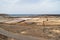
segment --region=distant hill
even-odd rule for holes
[[[0,16],[7,17],[39,17],[42,16],[40,17],[45,16],[60,16],[60,14],[0,14]]]
[[[30,16],[28,17],[48,17],[49,15],[49,17],[53,16],[56,17],[60,17],[60,14],[38,14],[40,15]]]
[[[8,16],[8,14],[0,14],[0,16]]]

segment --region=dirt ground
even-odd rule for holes
[[[60,26],[44,26],[32,25],[25,25],[15,24],[11,25],[13,24],[0,24],[0,28],[2,28],[8,31],[16,33],[23,35],[31,36],[35,37],[44,38],[50,40],[60,40]]]

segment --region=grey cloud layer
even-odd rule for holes
[[[54,12],[58,13],[58,11],[60,11],[60,0],[0,0],[0,12],[5,13],[24,13],[22,14],[27,13],[47,13],[45,12],[52,13],[56,13]],[[59,13],[60,13],[60,12],[59,12]]]

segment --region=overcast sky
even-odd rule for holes
[[[0,0],[0,13],[15,14],[53,14],[51,13],[55,14],[59,14],[60,12],[60,0]]]

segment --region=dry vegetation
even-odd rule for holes
[[[44,38],[49,40],[60,40],[60,19],[56,19],[56,17],[54,17],[54,19],[52,18],[53,16],[48,18],[48,21],[45,19],[45,21],[43,21],[44,20],[43,18],[47,18],[47,17],[44,17],[42,18],[42,17],[38,17],[41,18],[41,19],[35,20],[35,19],[34,20],[32,19],[32,21],[31,20],[27,20],[28,22],[25,21],[25,22],[18,22],[18,23],[13,23],[13,24],[0,23],[0,28],[6,29],[4,29],[11,32],[17,33],[22,35],[33,36],[34,37]],[[40,24],[42,22],[42,26]],[[37,22],[39,25],[37,25]],[[49,18],[51,18],[50,20]],[[29,21],[31,21],[29,22]],[[41,22],[39,23],[39,22]],[[42,20],[41,20],[42,19]],[[56,20],[55,19],[56,19]],[[58,20],[58,21],[57,21]],[[35,21],[35,22],[34,22]],[[56,25],[56,26],[55,26]]]
[[[8,31],[20,34],[29,36],[33,36],[43,38],[50,40],[59,40],[60,38],[60,26],[44,26],[32,25],[27,25],[15,24],[14,25],[8,24],[0,24],[0,28],[2,28]]]

